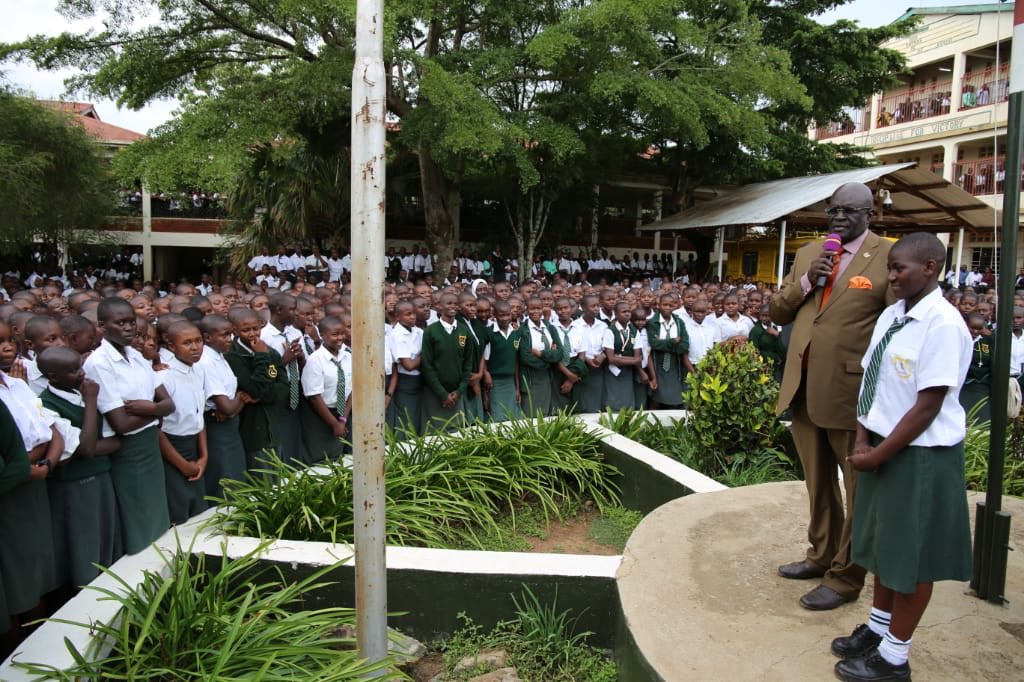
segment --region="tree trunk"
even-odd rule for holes
[[[517,257],[519,261],[519,284],[532,277],[532,269],[535,250],[546,228],[552,202],[543,191],[531,190],[525,194],[516,194],[514,217],[507,199],[505,203],[507,220],[517,242]]]
[[[448,274],[453,261],[455,234],[452,216],[445,201],[446,194],[445,181],[441,170],[433,159],[429,149],[426,145],[420,145],[417,150],[421,179],[421,186],[425,224],[425,239],[428,251],[432,254],[435,277],[439,284]]]

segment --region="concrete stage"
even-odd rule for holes
[[[638,651],[656,675],[664,680],[831,680],[836,659],[828,649],[833,637],[849,634],[857,624],[866,622],[872,601],[871,576],[859,600],[830,612],[811,612],[800,607],[797,600],[817,582],[785,580],[776,574],[777,565],[802,558],[805,550],[806,498],[803,482],[771,484],[690,495],[665,504],[646,517],[629,540],[617,578],[623,612]],[[1009,605],[1000,607],[968,595],[967,583],[938,582],[930,605],[915,635],[910,662],[916,680],[1024,680],[1024,501],[1004,497],[1003,510],[1013,515],[1006,592]],[[970,494],[969,499],[973,522],[974,504],[984,496]]]

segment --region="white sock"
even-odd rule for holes
[[[870,630],[875,634],[881,637],[885,635],[889,628],[891,621],[891,613],[883,611],[878,608],[872,607],[869,619],[867,624]]]
[[[882,658],[893,665],[902,665],[907,663],[911,644],[912,638],[905,641],[900,640],[894,637],[890,632],[886,632],[878,648],[878,651]]]

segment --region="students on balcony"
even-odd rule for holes
[[[974,91],[974,86],[965,86],[961,100],[961,109],[966,109],[971,108],[977,105],[977,96]]]
[[[990,104],[991,98],[989,89],[988,84],[983,84],[977,96],[976,102],[978,106],[984,106]]]

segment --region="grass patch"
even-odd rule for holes
[[[761,447],[750,453],[737,453],[726,455],[705,452],[695,437],[692,430],[684,420],[673,420],[667,424],[661,423],[645,412],[633,410],[622,410],[617,413],[607,411],[599,417],[599,423],[607,428],[680,462],[694,470],[704,473],[726,486],[737,487],[768,482],[799,480],[797,464],[781,450],[771,447]],[[710,456],[717,461],[713,471],[708,472],[703,464]]]
[[[501,529],[502,516],[509,516],[513,528],[547,525],[548,520],[561,517],[565,510],[588,498],[600,509],[618,503],[618,492],[613,480],[619,471],[604,460],[598,448],[598,438],[571,415],[563,415],[546,420],[527,419],[467,428],[457,432],[389,442],[385,470],[387,513],[386,541],[389,545],[410,546],[484,548],[488,545],[516,547]],[[316,469],[297,470],[272,458],[266,471],[248,476],[244,482],[227,482],[214,522],[227,534],[304,541],[351,542],[353,534],[352,471],[334,461]],[[521,520],[520,509],[533,509]],[[539,515],[544,524],[530,514]]]
[[[465,680],[488,671],[477,666],[452,677],[452,670],[460,660],[486,650],[503,649],[508,655],[508,665],[515,667],[523,682],[549,682],[553,680],[572,682],[616,682],[617,674],[615,664],[606,653],[587,644],[591,632],[576,632],[578,617],[573,618],[570,610],[558,610],[557,598],[550,604],[542,604],[530,590],[524,587],[524,592],[517,598],[513,596],[516,612],[516,619],[499,622],[493,630],[486,632],[463,613],[459,615],[465,626],[455,632],[442,646],[448,679]]]
[[[589,532],[589,537],[601,544],[616,548],[619,552],[623,551],[629,538],[633,531],[643,518],[642,513],[621,507],[609,507],[604,509],[601,515],[592,522]]]

